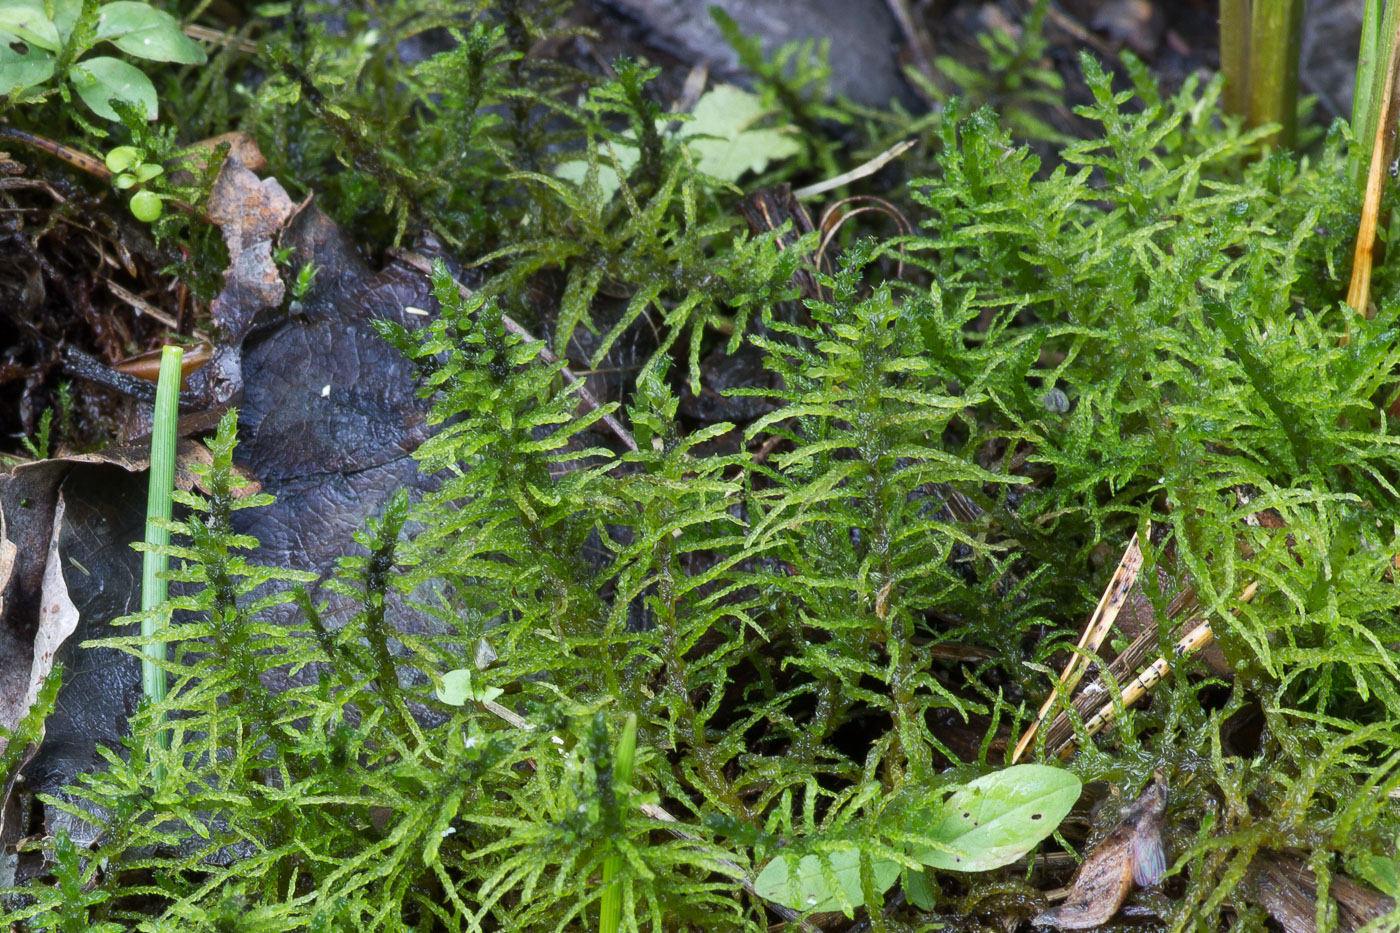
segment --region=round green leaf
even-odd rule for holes
[[[63,46],[57,27],[44,11],[42,0],[3,0],[0,4],[0,29],[26,42],[50,51],[58,51]]]
[[[12,34],[0,32],[0,94],[6,94],[43,83],[53,76],[55,65],[54,57],[34,44],[25,42]]]
[[[908,822],[908,831],[941,842],[946,848],[916,847],[909,854],[925,865],[944,870],[984,871],[1000,867],[1018,859],[1054,830],[1076,802],[1083,786],[1077,777],[1061,769],[1040,765],[1018,765],[977,779],[959,789],[939,805],[915,812]]]
[[[113,183],[116,188],[120,190],[125,190],[134,187],[138,181],[133,174],[123,172],[114,178]]]
[[[162,212],[162,202],[160,196],[148,190],[142,190],[133,195],[130,202],[130,209],[134,217],[141,221],[149,223],[159,218]]]
[[[184,35],[177,20],[167,13],[135,0],[118,0],[100,7],[96,37],[108,40],[127,53],[144,59],[189,64],[202,64],[207,60],[203,48]]]
[[[157,164],[148,163],[144,163],[136,166],[133,170],[138,180],[143,183],[148,181],[163,173],[163,167]]]
[[[144,112],[149,120],[154,120],[159,113],[155,89],[149,79],[137,68],[116,58],[100,56],[81,61],[70,70],[70,80],[82,100],[99,116],[112,120],[119,120],[119,116],[109,103],[112,98],[128,102]]]
[[[106,168],[115,173],[124,172],[134,164],[139,163],[141,159],[141,151],[131,146],[118,146],[109,151],[106,155],[105,160]]]
[[[843,910],[847,904],[852,908],[864,905],[864,896],[860,882],[860,849],[853,844],[832,851],[804,856],[799,859],[793,855],[779,855],[770,861],[754,882],[754,888],[764,899],[804,912],[821,912]],[[900,864],[885,859],[872,858],[872,867],[877,887],[882,891],[887,890],[900,876]],[[845,905],[835,888],[836,884],[845,895]]]

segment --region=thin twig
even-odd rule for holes
[[[914,146],[917,140],[910,139],[898,143],[864,163],[842,174],[818,183],[793,191],[793,196],[800,200],[813,197],[873,174]]]
[[[559,373],[569,383],[578,386],[577,395],[591,410],[600,410],[603,406],[587,388],[583,381],[564,364]],[[639,450],[637,443],[628,430],[611,413],[604,413],[600,419],[618,437],[627,448],[635,452]],[[408,250],[398,250],[393,253],[399,260],[426,275],[432,275],[432,264],[427,258]],[[510,333],[532,343],[538,340],[510,316],[503,313],[502,319],[505,329]],[[546,345],[540,347],[540,357],[549,365],[559,362],[559,358]],[[453,282],[463,299],[470,299],[474,293],[454,277]]]
[[[1121,689],[1118,704],[1110,702],[1101,707],[1095,715],[1085,722],[1085,729],[1088,735],[1092,736],[1112,726],[1116,719],[1118,707],[1125,709],[1137,702],[1152,688],[1171,672],[1173,663],[1179,663],[1177,659],[1183,658],[1202,650],[1214,640],[1213,628],[1209,620],[1203,620],[1176,642],[1171,652],[1172,658],[1159,657]],[[1251,602],[1257,592],[1258,582],[1251,582],[1240,595],[1239,602],[1246,603]],[[1078,747],[1072,738],[1057,751],[1060,758],[1066,758]]]
[[[1136,532],[1087,624],[1075,651],[1062,673],[1058,683],[1042,706],[1036,718],[1017,743],[1010,759],[1010,764],[1015,764],[1033,740],[1039,728],[1047,717],[1058,696],[1070,696],[1089,664],[1088,657],[1096,651],[1110,630],[1137,579],[1143,559]]]
[[[182,27],[184,34],[190,38],[236,49],[244,53],[253,54],[257,53],[259,47],[255,42],[230,32],[218,30],[194,24],[188,24]]]
[[[137,295],[108,279],[106,283],[115,296],[139,313],[151,317],[171,330],[178,332],[179,326],[175,319]]]

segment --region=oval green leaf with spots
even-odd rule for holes
[[[984,871],[1001,867],[1023,856],[1057,827],[1080,796],[1082,785],[1077,777],[1061,769],[1040,765],[1018,765],[981,777],[956,790],[939,805],[914,812],[908,823],[908,832],[939,842],[940,846],[915,846],[909,855],[932,868],[962,871]]]
[[[764,899],[804,912],[842,911],[862,906],[865,898],[860,883],[860,849],[853,844],[831,851],[803,856],[780,855],[771,860],[754,881],[755,890]],[[900,875],[900,864],[881,858],[871,858],[877,888],[887,890]]]

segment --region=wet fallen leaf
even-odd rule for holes
[[[1165,870],[1161,836],[1166,805],[1166,789],[1163,780],[1155,778],[1127,808],[1120,822],[1095,848],[1082,864],[1064,903],[1035,917],[1033,923],[1071,930],[1091,929],[1105,923],[1116,914],[1135,884],[1149,886],[1158,882]]]

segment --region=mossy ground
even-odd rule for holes
[[[1218,110],[1219,84],[1193,80],[1165,95],[1141,64],[1082,62],[1092,134],[1041,160],[1012,137],[994,112],[964,101],[929,115],[862,111],[825,100],[819,64],[791,54],[784,70],[749,57],[770,127],[795,127],[798,151],[740,186],[815,181],[909,137],[916,145],[870,187],[909,227],[864,214],[839,228],[805,297],[797,273],[819,240],[750,232],[733,208],[741,189],[704,175],[648,90],[652,71],[620,61],[603,77],[536,54],[557,10],[521,0],[452,12],[411,1],[347,12],[343,33],[294,2],[258,56],[229,45],[204,73],[167,76],[169,124],[190,138],[238,127],[253,133],[290,189],[309,193],[372,250],[432,235],[479,286],[467,300],[443,267],[433,276],[439,311],[423,331],[383,330],[417,364],[438,432],[415,453],[442,485],[419,503],[399,495],[351,542],[335,589],[363,608],[331,632],[295,573],[258,566],[256,543],[234,535],[229,511],[260,503],[231,497],[232,423],[218,435],[207,497],[188,495],[175,549],[186,623],[172,629],[171,750],[162,750],[152,709],[135,717],[131,742],[73,791],[106,814],[95,854],[52,841],[53,875],[12,895],[6,920],[23,929],[593,929],[604,862],[620,854],[624,929],[763,930],[773,917],[741,884],[777,852],[818,852],[853,843],[872,857],[901,852],[899,812],[942,788],[1002,765],[1134,532],[1146,555],[1141,597],[1158,620],[1189,586],[1224,651],[1216,669],[1188,659],[1110,731],[1063,761],[1102,797],[1110,785],[1131,796],[1161,771],[1170,790],[1165,832],[1172,873],[1145,902],[1170,929],[1267,926],[1250,867],[1264,849],[1303,861],[1318,877],[1393,884],[1400,819],[1400,693],[1396,402],[1400,281],[1382,265],[1369,318],[1342,305],[1357,208],[1346,128],[1334,125],[1303,154],[1275,152]],[[882,895],[867,877],[871,929],[1026,924],[1067,872],[1024,863],[981,875],[933,872]],[[583,406],[543,349],[508,332],[503,311],[592,369],[645,328],[649,348],[601,410]],[[746,351],[770,373],[729,393],[762,402],[734,421],[703,423],[682,405]],[[396,41],[431,25],[455,31],[452,49],[407,67],[395,61]],[[633,798],[615,792],[611,755],[622,721],[639,718]],[[209,270],[219,268],[207,230],[172,216],[157,231]],[[396,634],[385,619],[390,590],[442,623],[438,637]],[[1049,847],[1083,848],[1109,825],[1084,808]],[[1001,61],[1020,70],[1001,87],[1053,86],[1021,46]],[[272,695],[259,675],[313,665],[318,683]],[[469,669],[474,699],[445,704],[435,688]],[[622,149],[637,155],[615,194],[599,180]],[[285,603],[301,609],[288,637],[264,618]],[[628,424],[635,450],[601,425],[604,410]],[[587,162],[580,185],[559,178],[561,162]]]

